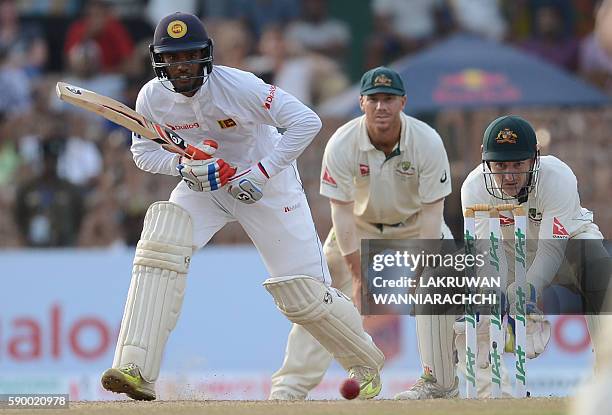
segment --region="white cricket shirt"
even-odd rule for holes
[[[553,240],[569,239],[584,231],[592,231],[590,226],[593,222],[593,213],[581,206],[577,186],[577,179],[569,166],[554,156],[540,156],[540,166],[536,186],[529,195],[527,202],[523,205],[527,215],[527,261],[532,265],[528,270],[527,279],[539,288],[551,282],[563,259],[564,245]],[[463,183],[461,191],[462,209],[477,204],[499,205],[504,203],[519,204],[516,199],[503,201],[490,195],[486,189],[482,166],[480,164],[471,172]],[[512,212],[502,212],[500,215],[503,238],[507,240],[514,240],[514,218]],[[476,234],[479,239],[488,238],[488,220],[476,220]],[[506,244],[507,257],[511,259],[512,244]],[[509,270],[513,271],[513,264],[510,260]]]
[[[451,180],[448,159],[441,139],[435,130],[422,121],[401,113],[401,128],[399,145],[387,158],[384,153],[373,146],[366,130],[365,115],[350,121],[339,128],[330,139],[325,149],[322,166],[320,193],[324,196],[342,201],[354,201],[354,213],[357,223],[392,224],[402,223],[418,233],[418,216],[423,203],[430,203],[447,196],[451,191]]]
[[[276,86],[267,84],[253,74],[236,69],[222,66],[215,66],[208,79],[192,98],[167,90],[156,78],[145,84],[139,93],[136,104],[136,111],[153,121],[167,126],[175,131],[188,143],[196,145],[207,139],[217,140],[219,147],[215,155],[241,170],[249,167],[261,161],[269,175],[273,176],[290,165],[310,143],[321,127],[321,121],[315,113],[294,97]],[[179,157],[163,149],[156,143],[133,134],[131,150],[138,167],[145,171],[177,176],[176,167]],[[279,134],[276,127],[285,128],[284,134]]]

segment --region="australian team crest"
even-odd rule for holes
[[[410,176],[414,175],[416,170],[410,161],[400,161],[397,165],[395,171],[399,174],[403,176]]]
[[[535,222],[541,222],[542,220],[542,214],[541,212],[537,212],[536,208],[529,208],[528,213],[528,215],[529,219]]]
[[[375,87],[380,86],[386,86],[388,87],[392,85],[392,81],[389,77],[384,74],[380,74],[375,78],[373,83]]]
[[[499,144],[505,143],[514,144],[517,142],[518,137],[516,133],[515,133],[511,130],[507,128],[502,129],[504,130],[499,131],[499,132],[496,138],[496,142]]]

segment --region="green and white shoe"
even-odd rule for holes
[[[436,399],[451,399],[457,397],[459,393],[458,384],[458,379],[456,376],[453,385],[449,388],[445,388],[440,385],[433,376],[428,376],[424,375],[408,390],[400,393],[395,396],[395,400],[413,400]]]
[[[156,396],[154,388],[154,383],[147,382],[141,375],[140,368],[134,364],[129,364],[116,368],[112,368],[105,371],[102,376],[101,381],[102,385],[106,390],[117,393],[123,393],[135,400],[144,400],[148,401],[155,400]]]
[[[362,366],[355,366],[349,370],[349,378],[354,378],[360,383],[360,390],[359,399],[373,399],[379,394],[382,388],[382,384],[378,370]]]

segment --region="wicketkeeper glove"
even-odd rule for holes
[[[477,324],[476,328],[478,353],[476,359],[478,367],[482,369],[485,369],[490,366],[489,355],[489,345],[490,316],[486,315],[477,315]],[[466,325],[464,316],[460,316],[455,322],[453,326],[455,334],[455,346],[456,350],[462,350],[465,354],[466,344]]]
[[[551,337],[551,324],[546,318],[537,304],[537,295],[535,287],[528,282],[523,292],[525,293],[524,302],[524,309],[526,320],[526,341],[525,350],[527,358],[533,359],[540,355],[545,349]],[[516,313],[517,309],[516,304],[516,283],[513,283],[508,286],[507,293],[510,310],[508,320],[511,330],[509,338],[514,340],[515,336]],[[514,344],[510,345],[506,344],[506,349],[510,348],[514,349]]]
[[[258,163],[253,166],[239,173],[232,177],[228,189],[229,193],[236,199],[246,204],[252,204],[259,200],[263,197],[263,188],[270,177],[261,163]]]
[[[234,174],[236,169],[227,164],[223,159],[213,157],[203,160],[182,160],[176,167],[183,180],[191,190],[199,192],[216,190],[227,184],[229,180]],[[216,152],[217,148],[216,142],[210,140],[206,140],[198,147],[211,157]]]

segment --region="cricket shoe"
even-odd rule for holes
[[[117,393],[123,393],[135,400],[144,400],[148,401],[155,400],[156,396],[154,388],[154,383],[148,382],[141,376],[140,368],[136,365],[131,363],[120,367],[108,369],[103,374],[101,380],[102,385],[106,390]]]
[[[268,398],[268,400],[291,401],[305,400],[306,396],[303,394],[297,392],[285,390],[281,389],[282,390],[276,390],[271,392]]]
[[[362,366],[356,366],[349,369],[349,378],[354,378],[359,382],[360,388],[359,399],[373,399],[379,394],[382,388],[382,384],[378,370]]]
[[[424,376],[419,379],[411,388],[406,391],[400,393],[395,396],[395,400],[413,400],[436,399],[448,399],[457,397],[459,393],[458,383],[458,379],[456,376],[453,385],[449,388],[444,388],[438,384],[435,378],[433,377]]]

